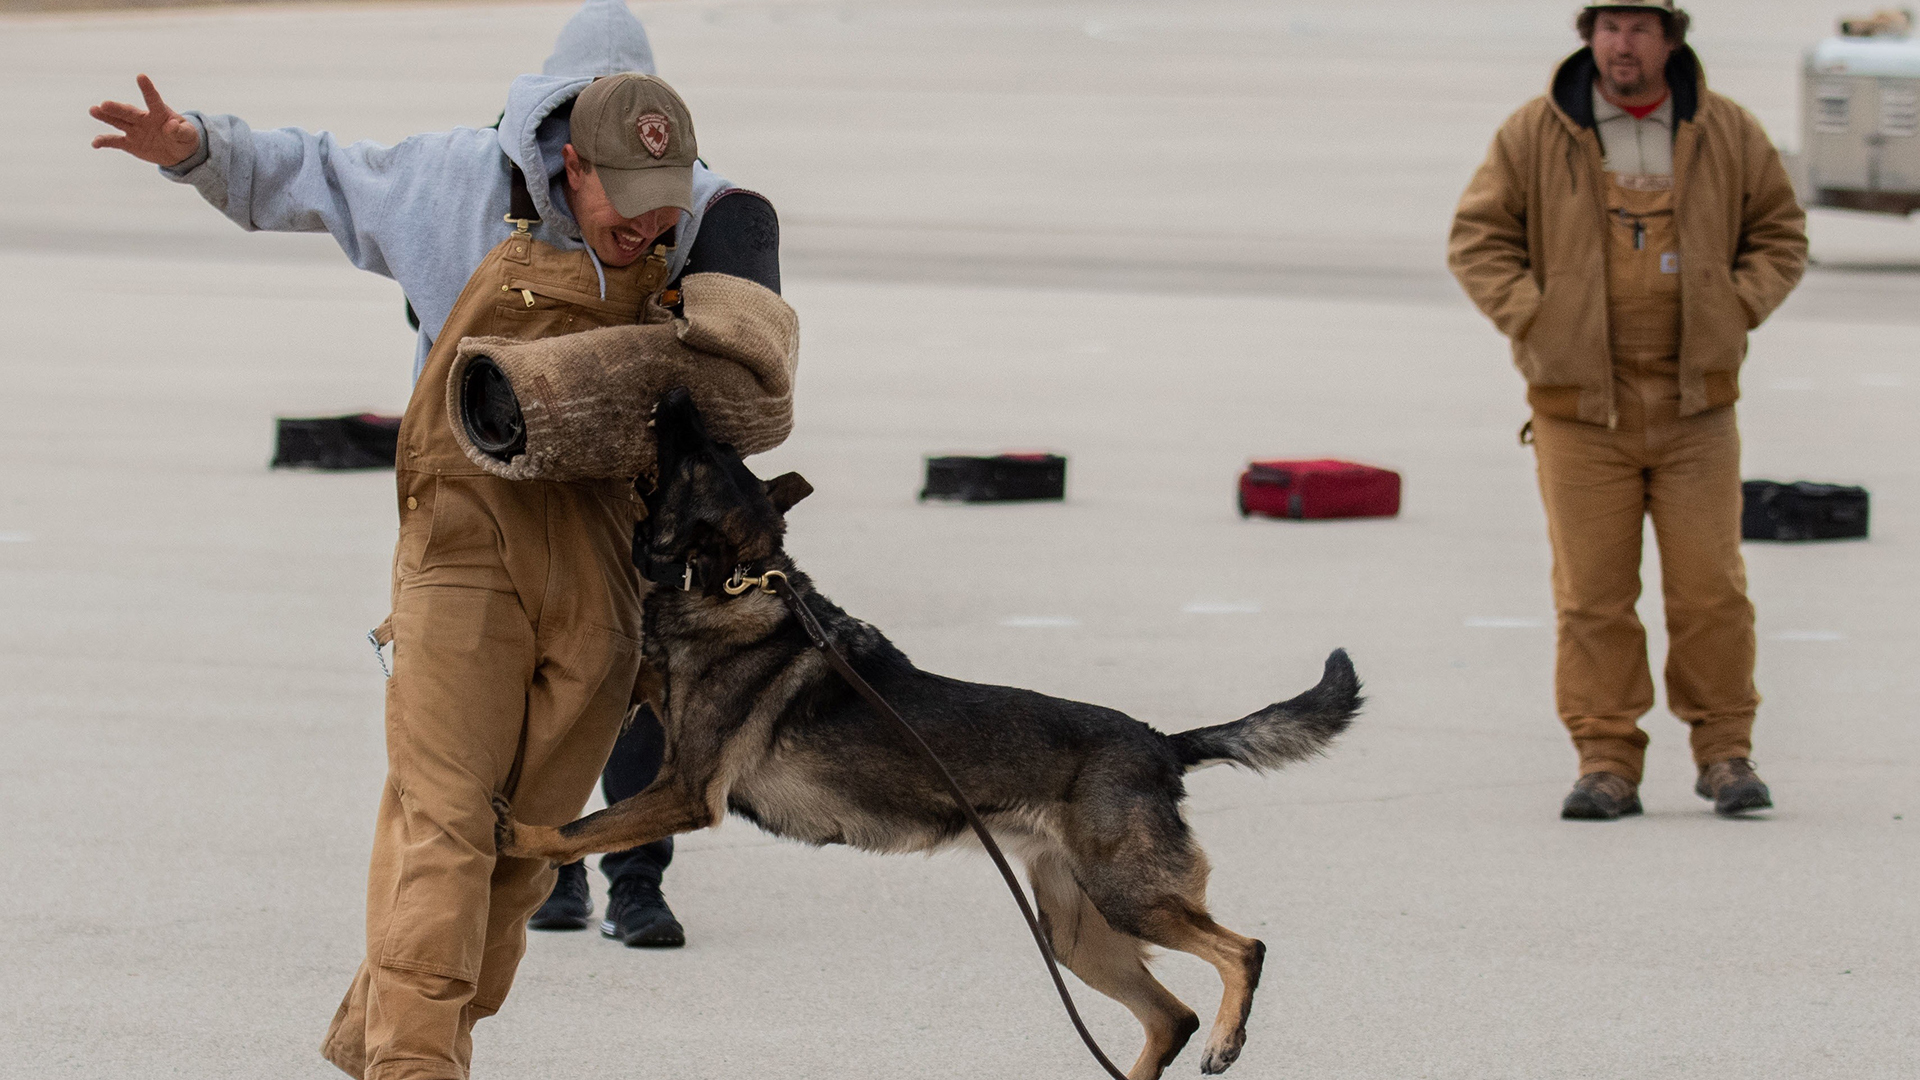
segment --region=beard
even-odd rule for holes
[[[1656,72],[1641,63],[1636,62],[1629,64],[1609,64],[1601,67],[1599,74],[1605,91],[1612,98],[1635,99],[1648,93],[1657,87]]]

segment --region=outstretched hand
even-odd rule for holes
[[[200,135],[197,127],[163,101],[153,83],[145,74],[136,77],[145,102],[145,108],[120,102],[107,101],[88,110],[91,116],[118,129],[122,133],[99,135],[92,140],[92,147],[121,149],[144,161],[167,167],[176,165],[192,156],[198,150]]]

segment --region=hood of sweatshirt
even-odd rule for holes
[[[498,126],[500,147],[528,179],[528,188],[543,221],[551,222],[565,234],[577,238],[578,232],[556,179],[565,171],[561,149],[570,139],[569,117],[573,100],[594,78],[631,71],[655,75],[654,59],[644,27],[621,0],[588,0],[564,26],[539,75],[520,75],[510,86],[506,107]]]
[[[558,202],[565,197],[557,193],[557,180],[565,174],[562,147],[571,140],[569,119],[574,98],[594,79],[589,76],[521,75],[509,87],[507,104],[498,126],[498,142],[502,151],[522,171],[540,219],[576,239],[579,233],[570,213]]]
[[[657,74],[648,38],[642,25],[622,0],[588,0],[563,28],[556,41],[553,53],[544,63],[541,74],[549,76],[594,77],[630,72]]]

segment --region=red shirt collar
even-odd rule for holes
[[[1664,94],[1661,98],[1649,105],[1639,107],[1623,105],[1619,107],[1636,119],[1644,120],[1668,100],[1669,94]]]

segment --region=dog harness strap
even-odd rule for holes
[[[881,717],[890,719],[908,735],[908,740],[945,786],[1003,877],[1029,927],[1070,1020],[1093,1057],[1113,1080],[1128,1079],[1106,1056],[1083,1021],[1062,978],[1049,941],[1014,872],[983,820],[949,771],[919,733],[859,675],[834,644],[802,598],[796,593],[784,574],[770,572],[762,579],[787,605],[817,648],[824,653],[830,665]]]

